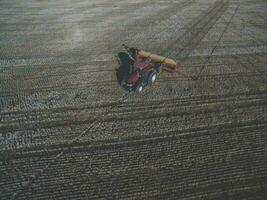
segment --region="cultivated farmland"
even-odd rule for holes
[[[44,0],[1,0],[0,5],[0,189],[0,199],[168,199],[254,199],[267,199],[267,49],[267,1],[263,0],[83,0],[72,1],[68,0],[48,1]],[[115,69],[119,66],[116,55],[123,50],[122,43],[171,58],[179,63],[179,71],[174,74],[162,73],[153,85],[148,86],[140,95],[128,93],[117,82]],[[185,79],[185,73],[198,79]]]

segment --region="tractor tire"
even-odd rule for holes
[[[136,87],[135,88],[135,93],[139,94],[140,93],[142,92],[144,88],[144,84],[142,83],[138,83]]]
[[[157,73],[156,70],[152,69],[154,70],[152,70],[149,72],[147,80],[149,84],[150,84],[154,83],[157,77]]]

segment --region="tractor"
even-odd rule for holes
[[[134,48],[130,48],[123,44],[123,46],[127,53],[119,53],[118,57],[118,61],[121,67],[117,71],[117,77],[120,85],[130,92],[140,93],[143,91],[144,87],[155,82],[159,74],[164,71],[171,73],[175,73],[177,65],[176,62],[169,58],[150,53],[145,51]]]

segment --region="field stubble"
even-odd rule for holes
[[[11,4],[7,1],[1,2],[0,63],[0,143],[1,151],[0,168],[2,193],[0,197],[8,199],[61,199],[65,197],[71,198],[126,199],[140,198],[153,199],[174,199],[178,196],[181,199],[201,198],[264,199],[264,187],[266,187],[266,111],[266,52],[266,25],[264,21],[266,3],[262,2],[221,0],[215,1],[200,0],[159,2],[146,0],[133,2],[127,1],[81,1],[74,3],[32,1],[26,4]],[[113,56],[120,51],[122,43],[137,47],[177,59],[183,71],[191,75],[196,75],[202,71],[198,79],[185,81],[180,73],[172,75],[162,74],[154,85],[147,87],[143,94],[137,96],[125,93],[117,84],[114,71],[118,64]]]

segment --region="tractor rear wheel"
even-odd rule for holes
[[[154,69],[150,71],[148,75],[148,80],[147,78],[148,82],[149,83],[154,83],[157,77],[157,74],[156,69],[155,71]]]

